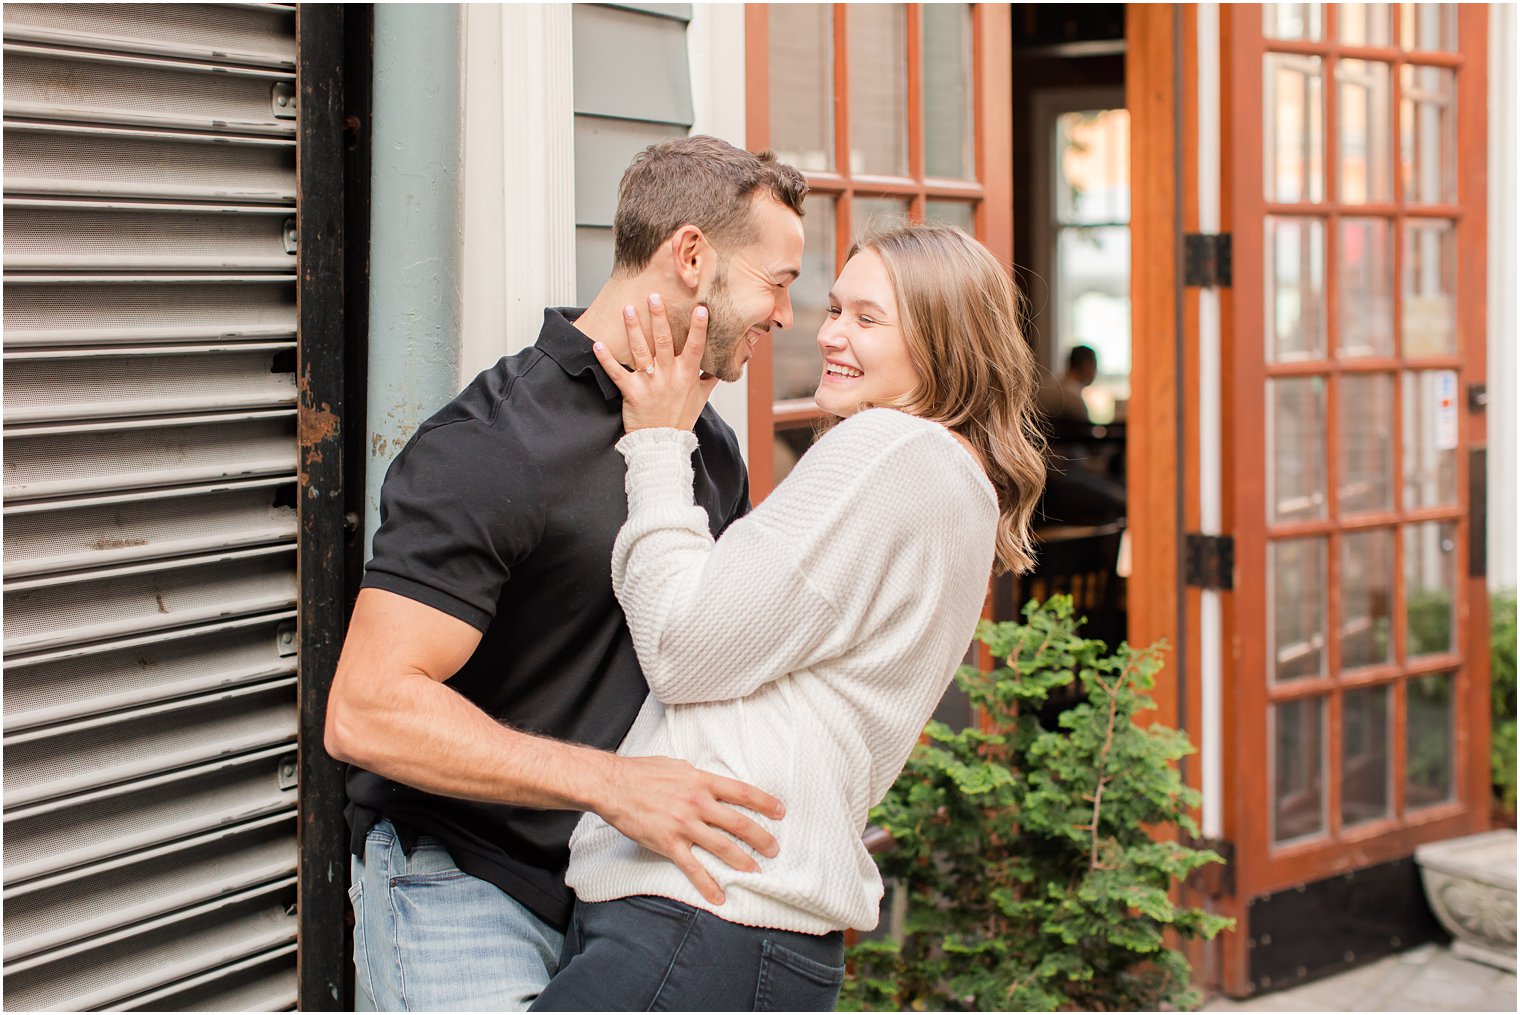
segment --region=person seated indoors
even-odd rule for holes
[[[1092,466],[1098,463],[1086,441],[1077,438],[1089,436],[1091,416],[1082,392],[1097,378],[1098,362],[1094,348],[1084,344],[1073,347],[1068,353],[1067,368],[1060,378],[1048,374],[1039,391],[1039,403],[1051,436],[1046,455],[1047,478],[1036,516],[1041,524],[1104,525],[1122,518],[1126,512],[1125,488]]]
[[[1074,346],[1069,352],[1067,369],[1061,377],[1047,375],[1039,390],[1039,405],[1043,414],[1052,421],[1066,421],[1091,424],[1091,415],[1083,395],[1084,389],[1093,383],[1098,373],[1098,362],[1095,350],[1086,344]]]

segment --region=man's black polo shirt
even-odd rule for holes
[[[609,576],[613,542],[627,515],[624,460],[613,446],[623,433],[620,394],[595,359],[590,340],[570,323],[581,311],[550,309],[535,347],[499,361],[419,428],[389,468],[381,496],[381,520],[363,585],[406,596],[469,623],[484,634],[478,648],[448,684],[487,713],[514,728],[609,750],[621,743],[648,691]],[[486,804],[431,795],[351,766],[347,778],[352,850],[362,857],[365,835],[381,813],[393,821],[408,847],[420,833],[440,838],[462,870],[498,886],[554,925],[566,924],[573,895],[563,882],[569,837],[581,814]],[[749,509],[748,484],[736,437],[709,405],[695,428],[701,449],[694,455],[696,501],[706,509],[715,536]]]

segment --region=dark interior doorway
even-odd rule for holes
[[[1015,616],[1027,600],[1067,591],[1088,618],[1087,634],[1117,644],[1126,630],[1124,541],[1126,417],[1130,365],[1128,115],[1125,105],[1125,8],[1123,4],[1063,5],[1013,4],[1013,230],[1016,274],[1028,302],[1028,336],[1042,370],[1040,398],[1050,443],[1046,492],[1036,524],[1043,551],[1036,572],[1001,586],[994,608],[999,616]]]

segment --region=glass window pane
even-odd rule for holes
[[[813,443],[816,431],[812,423],[801,426],[775,430],[773,441],[773,480],[778,485],[795,466],[797,462]]]
[[[1456,261],[1454,223],[1438,221],[1408,221],[1405,226],[1402,317],[1404,354],[1409,357],[1452,355],[1457,353],[1455,290]]]
[[[1339,104],[1338,150],[1339,198],[1346,203],[1389,202],[1393,200],[1393,143],[1390,107],[1390,66],[1386,63],[1343,59],[1336,66]]]
[[[1269,379],[1267,405],[1269,482],[1268,495],[1270,522],[1277,523],[1323,518],[1326,514],[1326,431],[1325,381],[1320,377]]]
[[[1390,746],[1393,736],[1388,686],[1347,690],[1342,697],[1341,722],[1341,817],[1343,826],[1351,826],[1387,817],[1391,813],[1392,789]]]
[[[1126,378],[1130,371],[1130,234],[1127,226],[1060,228],[1057,237],[1057,256],[1055,283],[1054,329],[1058,353],[1063,359],[1075,345],[1089,345],[1097,354],[1100,383],[1103,379]]]
[[[1393,529],[1347,532],[1341,538],[1341,624],[1340,665],[1342,669],[1351,669],[1388,663],[1393,659],[1392,633],[1394,554]]]
[[[972,202],[928,199],[925,203],[925,219],[926,223],[949,225],[960,229],[969,235],[975,236],[975,206]]]
[[[920,9],[923,52],[923,120],[925,171],[927,176],[960,179],[974,179],[972,112],[972,13],[969,4],[926,4]]]
[[[907,69],[906,6],[902,4],[852,4],[847,7],[847,28],[850,146],[850,173],[907,176]]]
[[[1328,587],[1327,554],[1328,541],[1322,537],[1311,538],[1275,541],[1271,545],[1269,595],[1272,606],[1270,640],[1273,653],[1269,668],[1274,680],[1281,682],[1326,674],[1326,591]]]
[[[807,203],[804,217],[805,245],[801,276],[790,287],[794,318],[793,327],[771,331],[772,361],[772,397],[777,400],[812,397],[820,379],[822,357],[816,343],[816,335],[826,315],[828,292],[835,278],[835,202],[816,194]]]
[[[1393,233],[1388,220],[1377,218],[1345,218],[1340,221],[1337,258],[1338,294],[1338,355],[1342,357],[1392,356],[1394,352],[1393,317],[1394,274]]]
[[[1057,219],[1062,224],[1098,225],[1128,223],[1130,215],[1129,160],[1129,117],[1126,109],[1075,111],[1058,116],[1056,126],[1056,163],[1055,167]]]
[[[905,198],[856,197],[852,204],[852,236],[857,239],[871,233],[893,229],[909,222],[910,200]]]
[[[1277,363],[1324,359],[1326,346],[1325,255],[1325,230],[1323,221],[1315,219],[1269,217],[1266,224],[1267,256],[1266,332],[1268,339],[1268,359]]]
[[[1323,74],[1321,58],[1292,54],[1270,53],[1265,57],[1264,122],[1268,125],[1264,139],[1265,163],[1264,172],[1266,199],[1279,202],[1321,202],[1324,195],[1323,132]]]
[[[1404,565],[1406,597],[1406,656],[1410,658],[1425,655],[1452,652],[1455,647],[1453,636],[1455,619],[1456,571],[1456,525],[1450,522],[1426,522],[1404,527]]]
[[[1414,809],[1448,801],[1454,796],[1453,761],[1453,673],[1442,673],[1410,678],[1406,684],[1406,809]]]
[[[833,6],[828,4],[775,4],[768,7],[771,145],[781,160],[804,170],[830,170],[834,167]]]
[[[1272,839],[1274,843],[1282,843],[1322,833],[1326,827],[1327,800],[1324,788],[1325,748],[1324,697],[1275,704],[1270,711],[1273,786]]]
[[[1339,32],[1342,42],[1347,45],[1381,47],[1392,46],[1392,5],[1386,4],[1352,3],[1341,3],[1338,8]]]
[[[1404,198],[1411,203],[1429,204],[1456,203],[1456,72],[1446,68],[1407,66],[1401,67],[1400,130],[1400,169]]]
[[[1394,480],[1394,376],[1390,374],[1342,375],[1339,387],[1339,507],[1342,514],[1393,509]]]
[[[1427,51],[1455,52],[1457,47],[1457,6],[1453,4],[1421,3],[1404,3],[1400,7],[1401,43],[1404,48]]]
[[[1264,34],[1269,38],[1307,40],[1317,40],[1321,37],[1323,3],[1268,3],[1263,5],[1265,21]]]
[[[1410,371],[1404,375],[1403,416],[1403,450],[1404,509],[1408,510],[1426,507],[1453,506],[1457,503],[1457,451],[1459,436],[1456,371]]]

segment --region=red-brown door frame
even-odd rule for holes
[[[1185,100],[1176,88],[1177,61],[1187,54],[1177,52],[1178,5],[1137,3],[1126,5],[1126,102],[1130,119],[1131,187],[1131,323],[1132,345],[1131,392],[1128,410],[1133,438],[1126,449],[1131,567],[1128,589],[1130,643],[1145,646],[1164,639],[1175,649],[1180,628],[1178,619],[1181,578],[1179,566],[1178,457],[1177,280],[1176,260],[1178,199],[1175,171],[1178,164],[1177,103]],[[1157,720],[1173,726],[1179,723],[1180,681],[1174,676],[1160,680],[1154,694]],[[1184,334],[1188,350],[1196,346],[1196,334]],[[1182,40],[1189,53],[1194,42],[1190,32]],[[1193,193],[1190,179],[1184,179],[1184,195]]]
[[[1469,504],[1468,460],[1459,460],[1459,579],[1467,609],[1457,618],[1462,664],[1453,699],[1461,714],[1454,746],[1459,802],[1421,822],[1359,841],[1274,856],[1267,840],[1265,613],[1264,373],[1259,322],[1263,319],[1262,6],[1220,6],[1222,231],[1233,234],[1235,286],[1221,291],[1224,529],[1236,537],[1236,589],[1225,594],[1223,715],[1225,839],[1235,845],[1234,893],[1210,900],[1215,911],[1237,918],[1237,929],[1221,937],[1217,967],[1209,949],[1189,948],[1197,978],[1239,995],[1251,992],[1246,973],[1250,932],[1245,919],[1250,900],[1282,887],[1408,855],[1418,843],[1485,828],[1488,818],[1488,624],[1485,583],[1467,565]],[[1183,588],[1179,552],[1182,533],[1198,527],[1196,384],[1197,296],[1178,287],[1177,234],[1197,229],[1196,94],[1185,84],[1197,78],[1196,12],[1177,5],[1130,4],[1127,9],[1126,91],[1131,123],[1133,218],[1131,428],[1129,494],[1133,573],[1129,581],[1130,641],[1139,645],[1165,638],[1173,648],[1173,679],[1162,681],[1155,692],[1157,720],[1185,727],[1199,714],[1197,592]],[[1460,166],[1458,274],[1467,287],[1459,299],[1461,381],[1465,385],[1484,381],[1486,353],[1484,281],[1486,162],[1479,154]],[[1463,5],[1459,25],[1459,149],[1468,153],[1486,151],[1486,10]],[[1461,450],[1483,446],[1486,422],[1481,413],[1463,416]],[[1190,785],[1199,786],[1196,765],[1184,772]],[[1190,890],[1184,900],[1194,905],[1209,899]]]
[[[1224,901],[1224,912],[1241,920],[1235,932],[1226,936],[1222,986],[1230,994],[1248,994],[1249,901],[1277,890],[1410,855],[1419,844],[1483,829],[1488,823],[1488,625],[1485,584],[1468,565],[1469,488],[1465,453],[1458,457],[1458,583],[1465,593],[1453,649],[1461,655],[1453,694],[1456,801],[1429,810],[1415,823],[1397,816],[1362,835],[1327,836],[1310,843],[1272,848],[1269,829],[1267,633],[1266,409],[1261,327],[1265,309],[1262,85],[1264,43],[1262,5],[1221,6],[1224,230],[1233,235],[1235,285],[1221,297],[1225,343],[1226,523],[1236,540],[1237,591],[1226,597],[1227,686],[1225,734],[1226,837],[1236,844],[1235,896]],[[1484,381],[1486,332],[1483,260],[1486,252],[1486,11],[1482,5],[1462,5],[1459,16],[1459,52],[1442,65],[1457,68],[1459,175],[1457,204],[1449,211],[1458,223],[1458,355],[1453,363],[1463,385]],[[1484,444],[1483,415],[1461,415],[1461,451]],[[1390,763],[1398,767],[1403,751],[1402,690],[1396,689]],[[1328,717],[1327,784],[1337,770],[1338,734],[1333,711]],[[1324,149],[1327,165],[1334,159],[1334,115],[1326,116]],[[1399,59],[1398,49],[1355,51],[1370,59]],[[1325,100],[1332,109],[1333,68],[1326,68]],[[1333,38],[1336,12],[1327,4],[1326,38]],[[1339,562],[1330,555],[1331,596]],[[1395,522],[1409,513],[1389,513]]]

